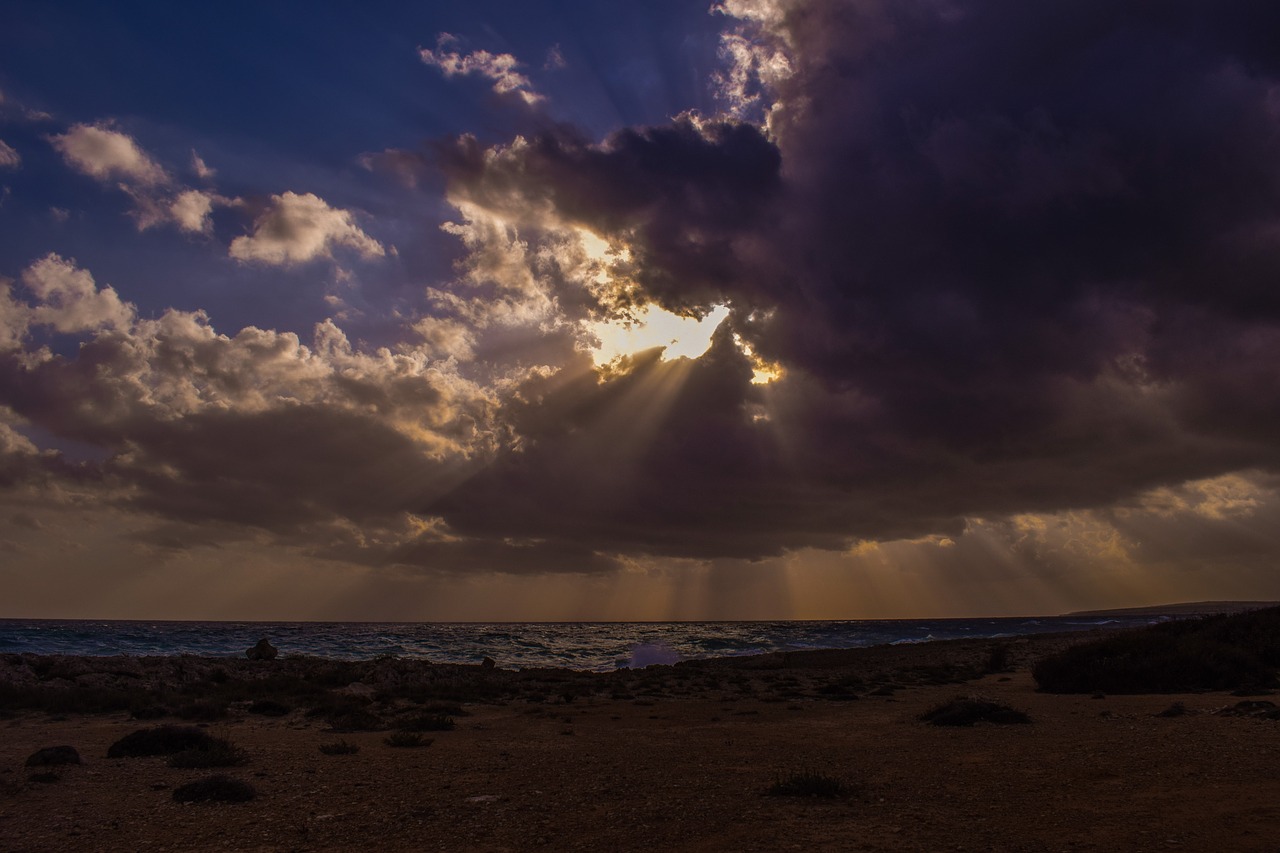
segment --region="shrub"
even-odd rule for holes
[[[255,798],[256,790],[248,783],[223,775],[215,775],[183,785],[173,791],[173,799],[180,803],[203,802],[229,802],[233,803],[246,802]]]
[[[284,704],[270,699],[262,699],[252,702],[248,707],[248,712],[252,714],[275,717],[285,716],[293,710],[290,706]]]
[[[1022,724],[1031,723],[1030,719],[1025,713],[991,701],[975,698],[957,698],[951,701],[935,707],[921,715],[920,720],[939,726],[970,726],[980,722],[988,722],[996,724]]]
[[[83,764],[82,760],[78,752],[74,747],[67,745],[42,748],[27,758],[25,763],[25,767],[50,766],[73,764]]]
[[[414,748],[432,745],[433,739],[425,738],[420,734],[412,732],[397,732],[390,735],[384,739],[384,743],[390,747],[401,748]]]
[[[190,750],[206,749],[213,745],[225,742],[193,727],[162,726],[154,728],[138,730],[124,737],[110,746],[107,753],[108,758],[169,755]]]
[[[452,718],[443,714],[421,714],[405,721],[398,727],[403,731],[415,732],[438,731],[448,731],[455,728],[455,723]]]
[[[224,719],[228,712],[226,703],[210,700],[200,700],[185,705],[177,709],[175,715],[182,719],[208,722]]]
[[[158,705],[146,705],[134,708],[131,710],[131,718],[138,720],[151,720],[160,719],[170,715],[169,709]]]
[[[1274,685],[1280,660],[1280,608],[1269,608],[1245,613],[1168,622],[1126,632],[1067,649],[1062,653],[1042,660],[1032,671],[1042,691],[1057,693],[1173,693],[1212,690],[1259,689]]]
[[[342,732],[380,731],[387,727],[383,720],[375,714],[365,709],[361,708],[337,712],[328,716],[327,720],[332,731]]]
[[[177,768],[207,768],[241,766],[248,763],[248,755],[227,740],[219,738],[212,738],[200,747],[184,750],[172,755],[168,762],[169,766]]]
[[[806,769],[784,775],[779,775],[766,791],[767,796],[780,796],[828,798],[838,797],[846,793],[847,786],[840,778]]]
[[[346,742],[344,739],[339,741],[322,744],[318,747],[320,752],[326,755],[347,755],[359,753],[359,746],[355,744]]]

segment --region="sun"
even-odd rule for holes
[[[620,356],[656,347],[665,347],[664,358],[669,360],[682,357],[697,358],[704,354],[710,346],[712,334],[729,313],[727,306],[715,306],[702,318],[680,316],[655,305],[648,305],[629,323],[614,321],[588,323],[587,327],[602,343],[592,356],[597,365],[605,364]]]

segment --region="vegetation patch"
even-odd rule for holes
[[[177,709],[175,716],[187,720],[205,722],[210,722],[224,719],[228,713],[228,708],[225,702],[210,699],[206,699],[186,704]]]
[[[1054,693],[1090,693],[1127,694],[1241,690],[1264,690],[1275,685],[1280,659],[1280,608],[1269,608],[1250,612],[1160,623],[1076,646],[1041,661],[1032,672],[1042,691]]]
[[[813,798],[835,798],[845,795],[848,791],[848,785],[838,777],[807,769],[783,775],[779,775],[766,791],[769,796],[806,797]]]
[[[179,768],[211,768],[241,766],[248,763],[248,755],[228,740],[218,738],[212,738],[200,747],[185,750],[173,754],[168,761],[169,766]]]
[[[998,703],[978,698],[957,698],[949,702],[937,706],[921,715],[920,720],[938,726],[969,726],[982,722],[997,724],[1024,724],[1032,722],[1025,713]]]
[[[357,744],[347,742],[343,739],[335,742],[320,744],[318,748],[322,754],[334,756],[339,755],[349,755],[358,753],[360,748]]]
[[[434,742],[429,738],[424,738],[421,734],[414,732],[401,732],[396,732],[384,738],[384,743],[390,747],[401,748],[415,748],[429,746]]]
[[[25,766],[32,767],[53,766],[83,763],[78,751],[74,747],[67,745],[41,748],[26,759]]]
[[[455,729],[455,721],[447,715],[436,713],[430,714],[420,714],[406,720],[398,727],[403,731],[415,732],[438,731],[447,731]]]
[[[219,774],[185,784],[174,790],[173,799],[180,803],[213,802],[241,803],[253,800],[256,796],[256,790],[248,783],[228,776]]]
[[[287,715],[293,710],[292,706],[270,699],[260,699],[251,703],[247,709],[249,713],[259,715],[273,717],[279,717]]]
[[[138,730],[124,737],[110,746],[107,753],[109,758],[169,755],[191,750],[207,749],[225,742],[193,727],[161,726],[153,728]]]

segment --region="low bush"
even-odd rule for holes
[[[67,745],[48,747],[40,749],[27,758],[25,763],[25,767],[52,766],[83,763],[78,751],[74,747]]]
[[[226,742],[194,727],[161,726],[156,728],[138,730],[113,743],[109,748],[107,754],[108,758],[171,755],[190,750],[206,749]]]
[[[183,803],[206,802],[219,802],[238,803],[252,801],[256,796],[256,790],[248,783],[223,775],[215,775],[180,786],[174,790],[172,797],[176,802]]]
[[[177,768],[211,768],[240,766],[248,763],[248,757],[246,753],[227,740],[219,738],[212,738],[209,742],[197,748],[189,749],[173,754],[168,761],[169,766]]]
[[[357,744],[349,743],[344,740],[340,740],[335,742],[321,744],[318,748],[320,752],[326,755],[349,755],[359,753],[359,747]]]
[[[920,716],[921,720],[937,726],[970,726],[980,722],[987,722],[997,724],[1024,724],[1032,722],[1025,713],[991,701],[977,698],[957,698],[949,702],[936,706]]]
[[[284,716],[290,713],[293,709],[292,707],[283,703],[269,699],[260,699],[251,703],[247,709],[249,713],[263,716],[278,717]]]
[[[1111,694],[1174,693],[1216,690],[1265,689],[1275,685],[1277,668],[1280,664],[1280,608],[1269,608],[1245,613],[1165,622],[1076,646],[1041,661],[1032,672],[1042,691],[1054,693],[1106,693]]]
[[[425,738],[420,734],[412,732],[396,732],[384,738],[384,743],[390,747],[401,748],[414,748],[432,745],[433,740],[429,738]]]
[[[453,719],[445,714],[421,714],[403,721],[399,726],[399,730],[413,732],[440,731],[448,731],[455,728],[455,723]]]
[[[785,775],[779,775],[766,791],[767,796],[780,796],[826,798],[835,798],[847,793],[847,785],[840,778],[815,771],[805,769]]]
[[[228,713],[228,709],[226,703],[213,700],[199,700],[182,706],[175,711],[175,716],[185,720],[208,722],[224,719]]]

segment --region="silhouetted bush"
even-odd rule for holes
[[[164,717],[169,716],[171,712],[168,708],[158,705],[148,705],[140,707],[134,708],[131,713],[131,718],[137,720],[149,720],[160,719]]]
[[[244,751],[234,746],[231,742],[221,738],[210,738],[210,740],[198,747],[184,750],[173,754],[168,761],[169,766],[179,768],[207,768],[241,766],[248,763],[248,756]]]
[[[356,732],[379,731],[386,729],[387,725],[381,717],[365,709],[354,709],[346,711],[333,713],[326,718],[332,731],[339,732]]]
[[[290,706],[285,704],[271,699],[262,699],[252,702],[248,707],[248,712],[252,714],[275,717],[285,716],[294,709]]]
[[[1172,621],[1134,630],[1074,647],[1039,662],[1032,672],[1042,691],[1057,693],[1103,693],[1116,694],[1192,692],[1210,690],[1263,689],[1276,684],[1276,669],[1280,664],[1280,607],[1231,615]]]
[[[1182,716],[1188,713],[1186,707],[1182,702],[1175,702],[1168,707],[1154,716],[1161,718],[1172,718]]]
[[[223,719],[227,716],[228,710],[226,703],[215,700],[205,699],[183,705],[175,711],[175,715],[181,719],[205,722],[210,722]]]
[[[42,748],[27,758],[25,763],[25,767],[50,766],[73,764],[83,764],[82,760],[78,752],[74,747],[67,745]]]
[[[319,745],[318,750],[325,755],[349,755],[359,753],[359,747],[357,744],[349,743],[343,740]]]
[[[173,791],[173,799],[179,803],[202,802],[226,802],[233,803],[248,802],[256,797],[256,790],[248,783],[223,775],[215,775],[183,785]]]
[[[124,737],[110,746],[107,753],[108,758],[170,755],[189,750],[205,749],[225,742],[193,727],[161,726],[155,728],[138,730]]]
[[[846,784],[840,778],[805,769],[782,776],[780,775],[765,792],[771,796],[834,798],[845,794],[847,790]]]
[[[932,708],[920,716],[920,720],[939,726],[970,726],[980,722],[987,722],[997,724],[1020,724],[1031,723],[1030,719],[1025,713],[991,701],[975,698],[957,698],[951,701]]]
[[[420,714],[404,721],[397,727],[403,731],[415,732],[438,731],[448,731],[455,728],[455,723],[452,718],[443,714]]]
[[[414,748],[431,745],[434,741],[429,738],[424,738],[420,733],[403,732],[396,732],[384,738],[384,743],[390,747],[403,748]]]

